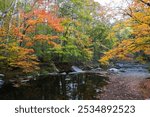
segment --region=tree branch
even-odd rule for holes
[[[10,10],[10,9],[14,7],[15,3],[15,1],[13,1],[8,9],[3,12],[1,16],[3,18],[5,18],[7,14]]]
[[[144,0],[140,0],[140,1],[150,7],[150,2],[145,2]]]

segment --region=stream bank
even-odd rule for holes
[[[110,83],[106,86],[103,89],[103,93],[99,94],[98,98],[104,100],[142,100],[150,98],[150,79],[146,79],[149,78],[150,78],[150,74],[148,70],[146,65],[137,64],[133,63],[128,63],[130,64],[124,64],[118,65],[121,67],[115,66],[118,67],[118,72],[114,73],[110,73],[109,77],[110,81]]]
[[[55,100],[58,99],[70,100],[140,100],[149,99],[150,97],[150,74],[147,69],[148,69],[147,65],[143,65],[135,63],[119,63],[107,70],[107,71],[100,68],[93,68],[89,70],[85,70],[87,71],[81,69],[76,66],[72,66],[71,69],[73,71],[66,73],[68,72],[58,73],[50,73],[46,75],[42,75],[42,74],[33,78],[31,75],[31,77],[21,78],[21,77],[17,80],[10,79],[11,82],[7,83],[1,82],[0,95],[0,99],[11,99],[15,100],[20,99],[26,100],[25,99],[31,100],[36,99],[51,100],[51,99]],[[3,73],[0,77],[4,77]]]

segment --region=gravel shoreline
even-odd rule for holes
[[[109,75],[110,79],[110,83],[106,86],[104,88],[102,92],[102,93],[97,96],[97,99],[104,100],[144,100],[150,98],[150,79],[145,79],[150,76],[143,74],[139,75],[139,73],[122,73],[120,74],[113,74]]]

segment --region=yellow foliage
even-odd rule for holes
[[[20,68],[22,71],[28,73],[26,72],[31,72],[38,69],[38,64],[36,56],[35,57],[33,49],[28,49],[18,46],[17,43],[13,42],[15,43],[4,44],[2,45],[1,43],[0,50],[1,53],[0,60],[5,63],[0,63],[2,64],[6,64],[13,68]]]
[[[0,37],[3,37],[7,35],[6,30],[5,28],[1,27],[0,30]]]
[[[108,64],[108,61],[112,58],[127,59],[131,59],[133,57],[132,54],[138,52],[143,51],[145,54],[150,55],[150,7],[145,5],[145,4],[137,0],[134,0],[133,4],[131,4],[130,9],[131,11],[132,9],[132,17],[128,20],[127,21],[130,26],[133,30],[133,34],[135,38],[131,39],[127,39],[122,41],[115,47],[111,50],[105,53],[105,54],[99,61],[104,64]],[[139,56],[137,59],[143,62],[143,57]],[[119,28],[119,24],[114,27],[115,28]],[[150,1],[148,0],[143,0],[148,3]]]

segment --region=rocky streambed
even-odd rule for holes
[[[49,100],[54,99],[54,100],[58,99],[71,100],[106,100],[133,100],[137,99],[138,100],[149,99],[150,97],[150,74],[148,70],[148,66],[135,63],[117,63],[115,66],[107,70],[103,70],[100,68],[94,68],[90,70],[86,70],[84,71],[76,66],[72,66],[72,72],[66,73],[50,73],[47,75],[41,75],[37,77],[32,78],[34,77],[20,78],[17,80],[11,79],[9,83],[5,83],[1,78],[0,81],[0,99],[26,99],[30,100],[35,99],[43,99]],[[1,73],[0,77],[2,78],[5,76]]]
[[[148,70],[148,66],[146,65],[137,64],[133,63],[127,63],[123,64],[120,64],[116,65],[113,69],[111,67],[111,72],[109,76],[110,82],[108,85],[103,88],[103,93],[99,94],[98,98],[100,99],[107,100],[138,100],[149,99],[150,97],[150,74]]]

